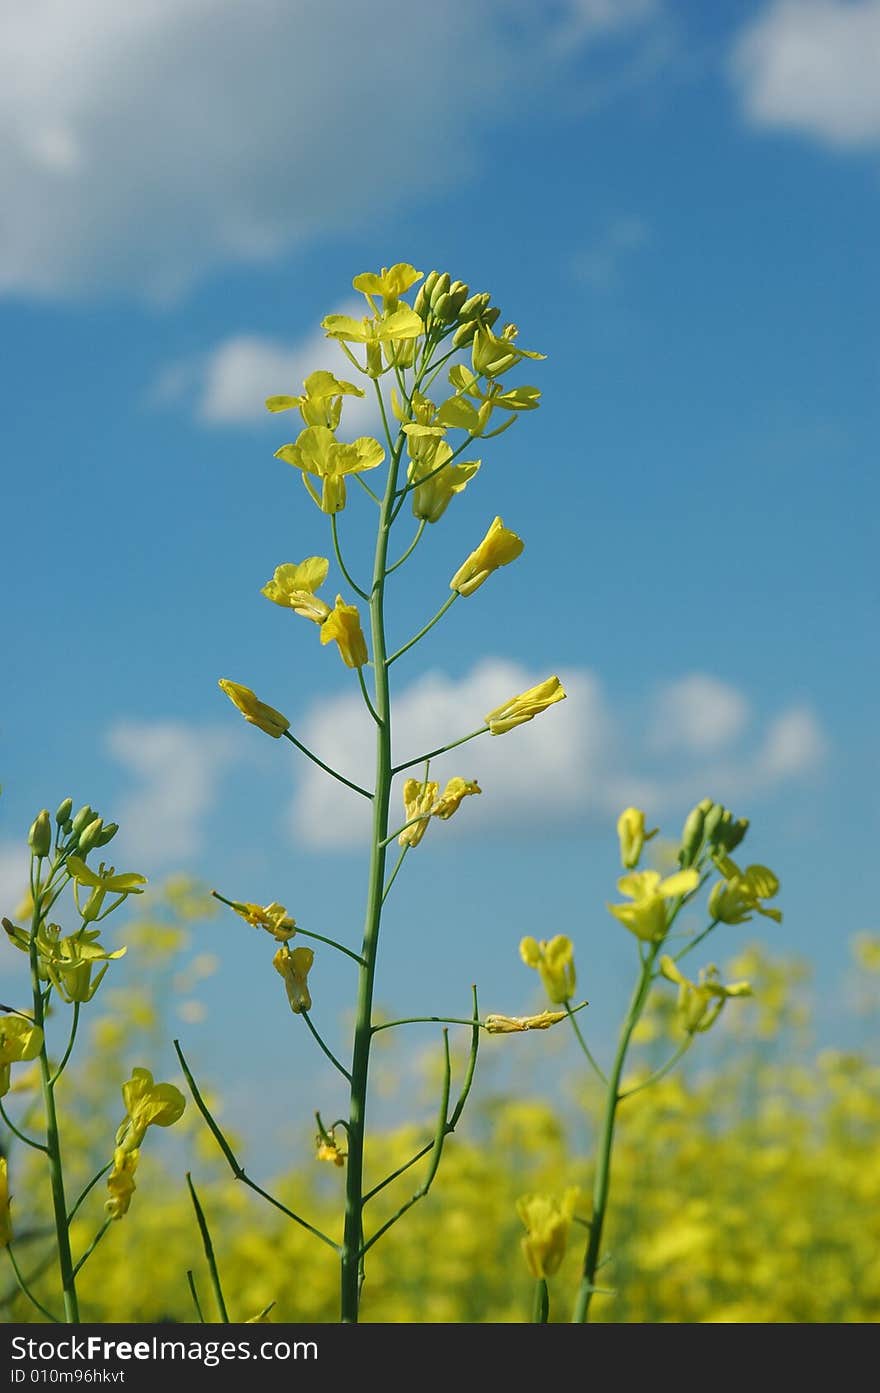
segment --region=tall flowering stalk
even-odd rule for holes
[[[588,1065],[599,1080],[604,1093],[594,1158],[592,1208],[589,1219],[576,1220],[576,1193],[569,1191],[562,1205],[550,1196],[524,1196],[518,1210],[527,1230],[522,1244],[527,1263],[538,1284],[534,1320],[544,1323],[549,1317],[548,1279],[560,1266],[573,1221],[582,1223],[589,1230],[572,1320],[586,1323],[595,1293],[614,1294],[597,1285],[597,1275],[609,1259],[602,1251],[609,1204],[614,1143],[620,1110],[630,1099],[669,1074],[697,1039],[714,1025],[728,1001],[752,995],[748,981],[723,984],[714,965],[702,969],[694,982],[678,965],[722,924],[741,924],[757,913],[778,922],[783,918],[778,908],[764,903],[778,894],[779,881],[767,867],[755,864],[742,869],[731,858],[748,831],[748,819],[737,819],[722,805],[706,798],[692,810],[685,821],[678,853],[678,869],[665,877],[657,870],[638,870],[645,844],[659,829],[647,830],[644,812],[633,807],[623,810],[617,826],[623,870],[617,886],[625,901],[607,906],[611,914],[632,933],[638,955],[638,973],[608,1074],[602,1069],[571,1009],[576,980],[573,940],[562,934],[542,943],[528,935],[519,946],[524,964],[538,971],[550,1001],[567,1013]],[[678,1040],[669,1057],[648,1075],[626,1083],[624,1073],[631,1045],[653,991],[667,982],[678,988],[675,1015]],[[693,906],[704,886],[715,873],[720,875],[707,897],[708,924],[676,948],[673,928],[682,910]]]
[[[131,1079],[121,1086],[126,1112],[111,1149],[113,1159],[99,1169],[70,1207],[66,1189],[57,1087],[73,1054],[82,1010],[93,1000],[112,962],[125,956],[126,948],[109,951],[100,941],[100,925],[132,895],[140,895],[146,882],[140,873],[117,873],[113,866],[88,866],[87,857],[110,843],[119,825],[104,822],[88,804],[74,814],[71,798],[61,803],[53,820],[44,808],[29,829],[30,890],[18,916],[25,921],[20,925],[5,917],[1,922],[9,944],[28,956],[33,1004],[30,1012],[0,1005],[0,1101],[11,1089],[11,1064],[35,1060],[39,1073],[43,1136],[34,1137],[31,1116],[14,1121],[1,1100],[0,1114],[13,1140],[44,1156],[47,1169],[63,1315],[58,1315],[36,1297],[15,1256],[8,1190],[0,1200],[0,1246],[5,1246],[18,1286],[34,1307],[50,1322],[79,1322],[76,1278],[112,1225],[127,1213],[133,1195],[140,1148],[149,1125],[170,1126],[181,1117],[186,1100],[173,1084],[155,1084],[147,1068],[135,1068]],[[104,1216],[87,1248],[75,1261],[69,1232],[74,1219],[100,1179],[108,1176]],[[46,1031],[51,1010],[63,1014],[69,1008],[64,1049],[58,1057],[51,1053]],[[67,935],[53,919],[62,896],[68,888],[78,927]],[[10,1183],[5,1162],[2,1179]]]
[[[335,314],[323,319],[324,334],[338,345],[346,363],[346,379],[324,370],[310,374],[298,396],[271,396],[266,403],[270,412],[298,411],[304,425],[294,440],[278,448],[277,457],[298,472],[312,502],[326,517],[341,583],[333,603],[319,594],[329,575],[330,558],[317,556],[278,565],[262,592],[270,601],[317,625],[321,645],[335,644],[345,666],[354,672],[375,730],[375,772],[371,788],[364,788],[302,744],[287,716],[238,683],[222,678],[220,685],[247,720],[275,739],[287,741],[372,807],[364,929],[359,951],[302,927],[277,902],[265,907],[217,896],[278,943],[273,964],[283,978],[289,1004],[349,1085],[349,1115],[327,1128],[318,1116],[318,1156],[347,1169],[342,1241],[338,1243],[289,1209],[285,1212],[339,1252],[341,1267],[341,1319],[356,1322],[367,1253],[388,1228],[429,1191],[439,1167],[444,1141],[461,1117],[473,1076],[480,1034],[542,1029],[565,1018],[563,1012],[530,1017],[480,1016],[475,991],[471,1018],[442,1018],[444,1023],[471,1026],[471,1052],[458,1100],[452,1103],[450,1051],[444,1030],[444,1079],[434,1137],[401,1169],[366,1190],[364,1164],[371,1048],[376,1032],[413,1022],[374,1022],[373,1005],[383,908],[406,856],[421,844],[432,823],[456,815],[463,801],[482,792],[476,781],[457,775],[443,788],[429,777],[431,759],[481,736],[506,734],[566,696],[556,676],[505,700],[467,732],[424,752],[399,757],[392,748],[391,668],[438,624],[460,597],[470,597],[499,569],[517,559],[525,543],[497,517],[451,578],[449,595],[411,639],[389,652],[385,621],[389,580],[481,471],[481,459],[461,458],[476,442],[497,437],[540,401],[537,388],[507,382],[507,373],[543,355],[518,347],[515,324],[494,332],[500,314],[487,293],[471,294],[468,286],[434,270],[425,278],[410,264],[356,276],[353,287],[365,297],[367,314],[361,319]],[[349,1063],[336,1059],[312,1022],[308,976],[316,949],[288,946],[295,933],[343,952],[358,965],[355,1022]],[[354,486],[377,515],[372,576],[363,586],[353,578],[343,555],[338,521]],[[423,1182],[387,1221],[368,1234],[364,1214],[371,1199],[424,1157]],[[347,441],[341,433],[346,401],[374,392],[385,439],[363,436]],[[197,1104],[237,1177],[266,1195],[244,1172],[198,1091],[180,1052]],[[408,504],[416,527],[397,557],[391,551],[392,535]],[[391,814],[392,780],[421,766],[403,782],[403,814]],[[369,610],[365,626],[353,595]],[[396,861],[389,867],[389,852],[396,841]],[[419,284],[412,304],[403,298]]]

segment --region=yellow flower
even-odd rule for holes
[[[344,1166],[347,1153],[339,1148],[332,1133],[324,1136],[318,1135],[316,1142],[316,1159],[330,1163],[339,1168]]]
[[[261,593],[277,605],[287,608],[321,625],[330,613],[330,607],[315,594],[326,579],[329,567],[329,559],[321,557],[310,557],[300,563],[285,563],[276,568],[272,579],[262,588]]]
[[[10,1064],[17,1062],[31,1061],[39,1055],[43,1042],[43,1031],[28,1018],[16,1014],[0,1015],[0,1098],[8,1092],[10,1085]]]
[[[112,866],[106,870],[102,862],[97,872],[88,867],[81,858],[71,855],[66,863],[74,881],[74,895],[81,917],[88,923],[99,917],[107,892],[124,897],[131,894],[142,894],[147,881],[145,877],[136,873],[117,874]],[[84,908],[80,908],[78,893],[80,885],[89,888],[92,892]]]
[[[499,1014],[488,1015],[483,1022],[484,1027],[488,1033],[517,1033],[537,1029],[544,1030],[558,1023],[566,1018],[566,1012],[552,1012],[546,1010],[540,1013],[525,1017],[511,1017]]]
[[[719,981],[717,967],[710,966],[700,972],[698,982],[694,983],[683,975],[674,960],[668,954],[660,958],[659,967],[663,976],[679,986],[678,1011],[683,1027],[690,1034],[707,1031],[717,1019],[726,1001],[731,998],[752,996],[752,988],[746,980],[725,986]]]
[[[90,931],[83,929],[77,933],[52,943],[51,955],[45,958],[44,964],[47,976],[65,1001],[84,1003],[90,1001],[97,991],[111,961],[123,957],[127,951],[125,947],[109,953],[98,940],[98,930]],[[104,964],[94,981],[90,978],[93,968],[98,961]]]
[[[512,413],[539,407],[541,393],[537,388],[525,385],[506,390],[500,382],[490,382],[486,391],[481,388],[479,379],[466,365],[458,364],[449,369],[449,381],[457,390],[457,394],[440,405],[436,418],[441,425],[468,430],[471,435],[478,437],[485,433],[494,409],[498,408]],[[492,434],[499,434],[513,422],[514,415]]]
[[[564,1003],[574,995],[576,980],[572,941],[565,935],[557,935],[549,941],[538,941],[530,936],[524,937],[520,944],[520,955],[525,965],[538,970],[550,1000],[555,1003]]]
[[[274,708],[260,701],[252,690],[229,679],[220,679],[218,685],[244,716],[246,720],[274,738],[280,738],[287,730],[290,724],[288,718]]]
[[[127,1213],[136,1187],[134,1175],[139,1159],[139,1149],[127,1150],[117,1146],[114,1152],[114,1164],[107,1180],[107,1186],[110,1196],[104,1205],[111,1219],[118,1220]]]
[[[345,475],[372,470],[384,461],[385,452],[380,443],[371,437],[360,437],[348,445],[337,441],[332,430],[324,426],[310,426],[301,432],[296,442],[283,445],[275,453],[275,457],[300,469],[305,487],[318,506],[327,514],[334,514],[344,509],[346,502]],[[322,489],[320,496],[310,479],[310,475],[321,481]]]
[[[389,362],[398,361],[401,367],[409,355],[406,349],[424,330],[423,320],[404,303],[389,309],[379,317],[357,320],[348,316],[333,314],[325,317],[322,323],[326,336],[337,339],[344,345],[348,343],[363,344],[366,349],[366,366],[362,365],[354,359],[356,366],[374,379],[383,373],[382,356],[383,347]]]
[[[322,645],[335,640],[345,664],[351,668],[359,668],[368,662],[368,653],[357,606],[344,604],[341,596],[337,595],[335,606],[321,626],[320,639]]]
[[[489,327],[479,327],[475,334],[472,347],[472,365],[474,373],[491,378],[500,376],[524,358],[543,360],[547,355],[521,349],[515,346],[514,339],[516,335],[515,325],[508,325],[500,337],[495,335]]]
[[[644,843],[654,837],[660,829],[655,828],[648,833],[645,829],[645,814],[640,810],[630,806],[622,812],[618,820],[617,829],[620,845],[622,866],[631,869],[638,865]]]
[[[565,1254],[568,1236],[580,1191],[574,1186],[566,1190],[561,1202],[546,1194],[527,1194],[517,1201],[517,1212],[527,1231],[522,1241],[522,1247],[530,1273],[536,1280],[548,1278],[556,1273]]]
[[[185,1110],[185,1098],[177,1087],[169,1083],[156,1084],[150,1071],[142,1067],[134,1067],[131,1078],[121,1087],[127,1114],[117,1132],[115,1144],[125,1152],[131,1152],[139,1148],[150,1125],[168,1127],[177,1122]]]
[[[266,929],[278,942],[285,942],[296,934],[296,921],[288,915],[284,906],[276,902],[269,903],[265,908],[250,902],[234,902],[232,908],[252,926]]]
[[[397,263],[390,268],[383,268],[380,273],[363,273],[355,276],[352,283],[354,289],[364,294],[373,309],[372,297],[381,297],[386,308],[393,304],[417,282],[421,279],[424,273],[417,271],[410,263]]]
[[[422,839],[427,829],[431,814],[439,793],[439,783],[432,781],[420,781],[410,777],[405,782],[403,788],[403,797],[405,812],[405,821],[409,822],[416,818],[421,819],[403,830],[398,837],[399,844],[403,847],[416,847]]]
[[[318,370],[304,380],[305,393],[297,397],[283,395],[268,397],[265,404],[268,410],[275,413],[297,407],[306,426],[323,426],[335,431],[341,421],[342,397],[347,395],[364,396],[364,391],[355,385],[336,378],[330,371]]]
[[[483,540],[468,557],[452,578],[450,588],[464,596],[468,596],[481,586],[492,572],[516,559],[524,550],[524,543],[519,536],[504,526],[501,518],[496,516]]]
[[[0,1156],[0,1247],[7,1247],[12,1239],[12,1232],[10,1212],[10,1199],[8,1187],[7,1159]]]
[[[436,800],[431,809],[432,816],[436,816],[443,820],[450,818],[457,810],[464,797],[472,795],[481,794],[482,790],[475,781],[467,781],[458,775],[449,780],[443,793]]]
[[[553,675],[541,683],[521,694],[512,698],[486,715],[485,720],[491,735],[500,735],[519,725],[532,719],[553,704],[565,698],[566,694],[557,676]]]
[[[754,911],[778,923],[782,921],[782,912],[776,908],[766,908],[760,901],[775,897],[780,887],[778,879],[768,868],[761,865],[751,865],[743,872],[726,856],[717,861],[720,868],[727,878],[714,886],[710,894],[708,905],[710,915],[715,919],[728,924],[738,924],[750,920]]]
[[[450,446],[440,440],[431,461],[413,461],[409,470],[409,480],[414,483],[412,510],[416,518],[432,523],[437,522],[455,495],[461,493],[480,468],[481,461],[462,461],[456,464],[447,464],[453,453]],[[427,475],[431,475],[423,482],[418,482]]]
[[[640,939],[647,942],[658,942],[667,933],[667,901],[689,893],[698,887],[699,875],[695,868],[674,873],[665,879],[656,871],[633,872],[620,878],[617,883],[620,892],[634,900],[632,905],[608,905],[609,911]]]
[[[293,1012],[297,1014],[311,1009],[312,1001],[309,990],[307,978],[314,960],[314,952],[308,947],[299,947],[291,951],[286,944],[279,948],[273,958],[273,964],[284,980],[289,1003]]]

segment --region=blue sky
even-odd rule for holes
[[[763,936],[814,961],[828,1038],[845,1031],[847,937],[877,926],[860,886],[878,841],[873,685],[877,663],[878,178],[880,7],[876,0],[777,0],[727,7],[643,0],[447,4],[190,0],[36,1],[3,20],[0,97],[5,205],[0,232],[5,502],[0,887],[10,909],[21,873],[19,846],[35,811],[70,794],[122,822],[114,859],[151,877],[186,869],[233,896],[282,900],[303,924],[359,942],[365,868],[349,803],[329,797],[291,752],[243,724],[215,686],[220,675],[248,683],[349,768],[365,758],[351,675],[306,627],[259,596],[275,565],[327,549],[322,518],[274,449],[290,437],[289,418],[267,416],[261,401],[336,361],[318,329],[322,315],[353,304],[352,275],[400,260],[447,270],[492,295],[547,361],[531,368],[543,405],[485,451],[481,476],[426,539],[392,596],[392,632],[403,640],[439,606],[452,572],[498,513],[527,540],[524,556],[466,601],[396,669],[402,731],[453,739],[518,687],[558,671],[570,700],[504,740],[470,746],[447,770],[479,778],[485,791],[411,855],[388,917],[378,999],[393,1009],[459,1013],[475,979],[490,1009],[525,1011],[537,998],[515,949],[521,934],[571,933],[600,1041],[619,1013],[633,945],[603,906],[614,895],[616,811],[634,799],[674,837],[689,806],[707,791],[753,819],[749,853],[780,871],[785,922]],[[265,945],[229,915],[202,931],[222,966],[204,990],[205,1022],[187,1027],[194,1053],[242,1086],[255,1067],[229,1041],[230,1014],[254,1008],[265,1023],[261,1056],[291,1049],[291,1025]],[[316,999],[332,1036],[346,972],[322,959],[315,968]],[[355,496],[342,521],[345,543],[360,566],[369,504]],[[295,1037],[305,1107],[325,1078]],[[717,957],[746,942],[749,927],[728,930]]]

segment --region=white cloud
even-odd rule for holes
[[[26,846],[17,842],[9,841],[0,844],[0,916],[13,917],[15,911],[27,892],[28,884],[29,853]]]
[[[737,689],[706,674],[693,673],[667,685],[658,693],[653,725],[650,735],[650,746],[659,751],[682,749],[700,754],[726,745],[743,731],[749,715],[748,701]]]
[[[482,737],[432,762],[432,777],[444,780],[454,773],[479,780],[484,793],[467,801],[453,819],[436,833],[445,837],[469,835],[476,830],[549,829],[575,817],[608,819],[629,803],[646,808],[653,817],[708,794],[723,799],[758,796],[817,767],[825,742],[815,716],[805,707],[792,708],[773,718],[748,751],[738,748],[749,706],[743,694],[711,677],[693,674],[666,688],[653,703],[647,719],[625,723],[614,714],[596,675],[579,668],[561,672],[569,698],[505,737]],[[421,677],[396,697],[394,734],[396,762],[433,748],[479,724],[487,711],[546,676],[500,659],[485,659],[469,673],[455,678],[436,672]],[[299,842],[317,848],[344,847],[362,843],[370,819],[367,802],[302,760],[290,812],[291,831]],[[372,771],[371,725],[358,695],[320,702],[297,732],[316,754],[355,782],[370,786]],[[664,708],[668,716],[674,699],[691,719],[680,727],[676,747],[665,746],[658,765],[655,737]],[[399,775],[392,803],[403,821]]]
[[[197,420],[209,426],[273,424],[277,432],[279,422],[265,409],[265,398],[270,395],[300,393],[304,379],[313,371],[327,369],[348,380],[358,376],[334,342],[328,340],[320,328],[303,340],[291,344],[254,334],[236,334],[222,340],[206,353],[168,365],[162,372],[148,395],[153,404],[161,406],[190,400]],[[369,380],[362,379],[354,385],[366,385],[364,397],[345,397],[343,418],[347,437],[372,431],[378,424],[378,410]],[[367,310],[364,302],[342,305],[336,312],[359,316]],[[298,414],[294,415],[294,435],[303,427]]]
[[[72,296],[110,288],[162,299],[177,295],[198,277],[226,264],[267,262],[313,239],[373,225],[379,193],[383,217],[403,203],[449,188],[459,190],[478,167],[482,125],[499,111],[516,110],[563,79],[578,48],[630,30],[637,36],[657,8],[643,0],[560,0],[545,9],[521,0],[447,0],[440,6],[429,0],[247,0],[33,0],[4,7],[0,71],[0,175],[5,197],[0,247],[0,292]]]
[[[156,722],[123,720],[114,723],[106,737],[107,750],[138,780],[138,786],[121,801],[117,820],[125,830],[126,841],[142,855],[145,865],[166,862],[182,863],[202,849],[202,820],[214,804],[219,780],[238,756],[236,744],[225,730],[202,729],[177,721]]]
[[[880,143],[880,0],[775,0],[738,38],[731,57],[731,74],[740,93],[746,117],[755,125],[802,132],[839,149],[867,147]]]
[[[614,288],[619,282],[622,265],[628,257],[646,243],[649,235],[647,225],[642,219],[631,215],[612,218],[593,244],[582,249],[574,258],[574,271],[577,278],[597,289],[605,290]]]

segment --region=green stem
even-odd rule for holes
[[[593,1207],[581,1281],[573,1318],[575,1323],[586,1323],[598,1268],[600,1249],[609,1196],[612,1153],[617,1110],[620,1100],[620,1083],[632,1034],[641,1014],[651,983],[653,963],[659,948],[657,944],[647,955],[641,966],[641,970],[619,1038],[617,1049],[608,1082],[604,1114],[600,1133],[593,1193]]]
[[[359,963],[364,962],[359,955],[336,940],[313,931],[308,931],[297,925],[294,935],[313,939],[333,947],[340,952]],[[231,901],[215,889],[210,894],[219,901],[234,909],[237,907],[237,902]]]
[[[84,1201],[95,1185],[112,1169],[113,1163],[108,1161],[96,1174],[88,1183],[74,1204],[67,1217],[67,1223],[70,1224]]]
[[[114,1221],[112,1217],[108,1217],[100,1228],[89,1246],[85,1251],[76,1264],[74,1268],[74,1275],[78,1274],[98,1245]]]
[[[332,541],[337,562],[342,573],[348,583],[363,600],[368,601],[369,596],[352,578],[343,560],[338,537],[337,515],[333,512],[330,517]]]
[[[342,1075],[351,1083],[351,1076],[325,1043],[311,1020],[309,1013],[303,1009],[300,1013],[317,1044],[327,1058]]]
[[[44,1033],[39,1058],[42,1095],[46,1126],[46,1150],[49,1167],[54,1220],[66,1323],[79,1323],[79,1313],[69,1236],[60,1139],[52,1078]],[[45,1017],[43,992],[40,984],[37,936],[41,920],[41,898],[39,887],[35,889],[30,945],[30,961],[33,998],[33,1016],[35,1025],[44,1032]]]
[[[682,1042],[670,1058],[661,1066],[640,1083],[626,1090],[619,1095],[619,1101],[622,1102],[654,1084],[660,1080],[671,1071],[691,1046],[693,1042],[693,1035],[688,1035],[687,1039]]]
[[[720,921],[715,919],[702,931],[685,945],[677,954],[673,955],[673,960],[677,962],[702,942],[717,926]]]
[[[186,1179],[202,1239],[212,1284],[220,1316],[221,1323],[230,1324],[212,1242],[206,1219],[193,1184],[190,1172],[186,1172]]]
[[[608,1081],[603,1071],[592,1054],[577,1023],[575,1015],[570,1005],[570,1001],[566,1000],[564,1005],[581,1048],[590,1065],[602,1083],[607,1086]]]
[[[378,506],[381,506],[381,500],[368,484],[366,483],[361,474],[357,473],[353,476],[368,495],[369,495]]]
[[[384,596],[392,510],[400,461],[405,438],[401,430],[391,456],[376,541],[370,607],[371,636],[375,686],[376,740],[376,767],[370,861],[362,955],[365,964],[360,968],[352,1055],[345,1216],[341,1271],[341,1318],[344,1323],[357,1323],[360,1301],[365,1117],[372,1030],[372,1003],[383,898],[390,795],[393,774],[391,760],[391,713],[385,631]],[[377,383],[376,389],[389,442],[390,436],[382,395]]]
[[[240,1164],[227,1140],[207,1107],[195,1082],[178,1040],[174,1040],[173,1044],[192,1095],[197,1107],[229,1165],[235,1179],[241,1182],[295,1222],[336,1251],[339,1252],[339,1245],[328,1236],[290,1209],[251,1179]]]
[[[10,1242],[7,1246],[8,1255],[19,1287],[22,1292],[41,1313],[52,1323],[63,1323],[55,1316],[34,1296],[22,1275]]]
[[[465,1025],[484,1029],[483,1022],[478,1020],[459,1018],[450,1018],[433,1016],[406,1018],[382,1023],[372,1026],[373,1034],[395,1027],[415,1023],[433,1023]]]
[[[366,798],[372,800],[373,794],[343,776],[326,764],[287,730],[282,734],[297,748],[319,767],[338,781],[360,794]]]
[[[386,577],[390,575],[406,562],[417,546],[424,532],[426,525],[426,519],[421,519],[413,541],[397,562],[389,566],[386,572]]]
[[[380,722],[367,689],[362,667],[358,667],[357,672],[363,698],[366,706],[374,722],[379,726]]]
[[[198,1295],[192,1270],[187,1270],[186,1274],[190,1292],[199,1323],[206,1323]]]
[[[52,1077],[51,1082],[53,1089],[64,1070],[72,1052],[76,1037],[79,1020],[80,1004],[77,1000],[73,1005],[73,1012],[71,1028],[68,1044],[64,1054]]]
[[[402,848],[397,861],[386,883],[383,891],[382,900],[383,905],[388,896],[406,855],[409,849],[410,849],[408,844]]]
[[[482,727],[457,740],[393,767],[391,774],[395,775],[418,764],[447,752],[489,731],[488,725],[483,725]]]
[[[18,1139],[28,1146],[36,1150],[46,1153],[48,1148],[43,1144],[29,1137],[20,1130],[13,1122],[8,1115],[1,1100],[0,1102],[0,1115],[8,1128]]]
[[[536,1283],[532,1323],[549,1323],[549,1292],[546,1278],[539,1278]]]
[[[427,624],[412,638],[389,657],[387,661],[389,666],[410,649],[426,635],[440,620],[459,596],[459,591],[454,591],[451,595]]]

